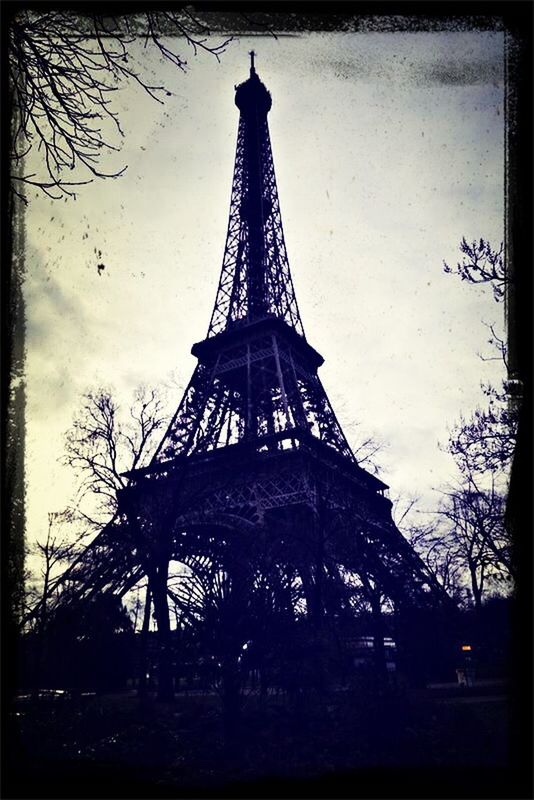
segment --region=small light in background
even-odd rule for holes
[[[461,651],[471,651],[472,649],[471,645],[462,645],[461,649],[463,650]]]

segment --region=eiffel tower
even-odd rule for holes
[[[268,641],[277,640],[276,620],[304,616],[315,630],[323,631],[349,615],[355,586],[363,592],[379,620],[383,598],[406,620],[411,610],[446,606],[449,599],[393,523],[386,484],[358,464],[317,374],[324,359],[307,340],[296,300],[285,243],[267,117],[273,101],[256,71],[252,52],[249,78],[235,88],[235,102],[240,112],[228,227],[221,274],[207,336],[191,348],[198,362],[177,410],[149,465],[128,472],[129,484],[120,494],[117,518],[95,542],[84,562],[90,565],[84,585],[123,593],[143,575],[147,575],[161,644],[160,679],[161,694],[171,694],[169,596],[186,616],[191,602],[191,582],[184,580],[178,589],[170,589],[169,564],[176,560],[191,576],[202,574],[212,588],[218,575],[220,593],[225,594],[235,630],[234,663],[244,644],[246,625],[239,632],[240,622],[262,586],[269,589],[274,614]],[[261,626],[256,615],[255,632]]]

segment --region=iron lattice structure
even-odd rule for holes
[[[236,100],[240,115],[228,230],[220,280],[207,338],[192,349],[199,362],[171,425],[154,458],[153,464],[181,456],[207,452],[244,442],[254,442],[257,450],[293,448],[309,433],[353,462],[354,458],[317,374],[323,358],[307,343],[296,299],[286,251],[267,118],[272,99],[252,67],[249,80],[237,87]]]
[[[188,626],[202,619],[207,627],[227,630],[225,658],[236,664],[243,639],[271,626],[271,642],[276,640],[276,621],[307,617],[319,628],[350,616],[356,599],[364,595],[378,614],[384,598],[399,612],[447,606],[447,596],[394,525],[384,483],[359,466],[337,420],[317,373],[324,359],[306,340],[295,296],[285,246],[267,120],[272,98],[251,65],[250,78],[235,89],[240,116],[228,231],[220,281],[207,337],[191,349],[199,361],[179,406],[149,466],[129,472],[129,485],[119,496],[118,515],[68,574],[83,594],[112,590],[122,595],[143,576],[147,575],[164,653],[168,652],[170,598]],[[182,579],[169,585],[169,562],[182,564]],[[216,590],[221,594],[217,601],[206,595]],[[222,607],[234,610],[224,617]]]
[[[275,316],[294,328],[300,335],[304,333],[291,277],[283,231],[267,118],[271,103],[270,95],[252,67],[249,80],[236,89],[236,101],[240,114],[228,229],[221,275],[214,308],[208,331],[208,337],[263,317]]]

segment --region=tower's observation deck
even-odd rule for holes
[[[236,87],[235,102],[241,113],[246,116],[249,115],[254,117],[258,115],[266,116],[272,105],[272,99],[270,93],[266,88],[259,78],[252,62],[250,72],[250,77],[244,82]]]

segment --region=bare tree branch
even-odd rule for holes
[[[467,418],[461,417],[459,422],[450,433],[447,449],[453,457],[459,470],[468,481],[476,474],[499,471],[504,474],[509,468],[515,448],[517,427],[517,410],[508,403],[505,394],[488,385],[483,387],[489,400],[487,408],[478,408]]]
[[[99,519],[101,525],[115,514],[117,492],[128,484],[124,473],[140,465],[157,443],[157,434],[166,423],[162,396],[156,390],[143,387],[136,390],[133,402],[126,415],[121,419],[120,408],[115,402],[109,390],[101,389],[87,392],[82,399],[82,403],[65,438],[65,454],[61,461],[73,469],[79,478],[76,506],[79,512],[94,525]],[[88,503],[88,510],[83,506]]]
[[[115,136],[123,137],[123,133],[118,116],[112,105],[113,93],[127,82],[134,82],[158,103],[171,94],[164,86],[148,82],[142,65],[135,63],[132,45],[137,38],[144,38],[144,48],[154,47],[159,55],[181,71],[187,71],[187,61],[176,49],[177,43],[190,47],[195,55],[203,51],[219,60],[233,37],[225,37],[216,42],[210,40],[210,30],[187,10],[155,11],[112,17],[100,14],[68,10],[46,11],[23,9],[12,19],[9,31],[9,90],[14,116],[11,147],[13,193],[26,203],[24,188],[35,187],[53,199],[75,195],[75,189],[99,178],[116,178],[124,173],[126,166],[113,171],[105,171],[99,166],[103,152],[120,150]],[[35,147],[42,156],[43,172],[24,174],[23,161]]]
[[[444,272],[458,275],[461,279],[473,284],[487,283],[491,284],[495,300],[500,303],[504,298],[507,277],[504,259],[504,246],[502,242],[498,250],[494,250],[488,241],[482,239],[468,243],[464,236],[460,245],[460,250],[463,255],[462,260],[457,263],[456,267],[452,268],[444,261]]]

